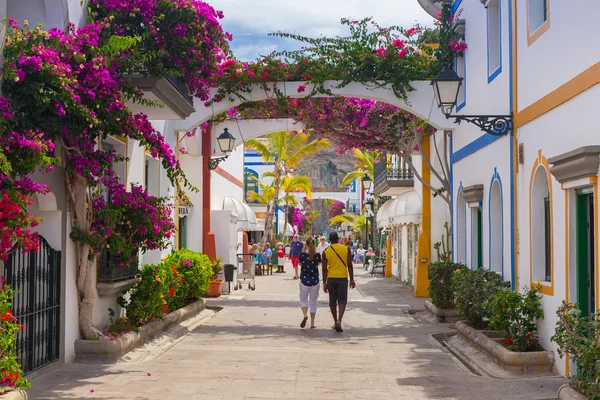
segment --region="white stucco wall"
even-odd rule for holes
[[[590,1],[584,3],[565,1],[550,1],[549,29],[530,45],[528,45],[527,10],[527,1],[517,1],[518,31],[518,69],[519,99],[518,106],[520,111],[525,108],[600,61],[600,54],[596,51],[589,50],[598,46],[598,35],[595,29],[596,17],[600,12],[600,2]],[[547,55],[556,51],[560,49],[559,55],[556,62],[548,62]]]
[[[600,96],[600,87],[595,86],[553,110],[520,128],[518,132],[518,139],[524,149],[524,164],[519,166],[519,172],[517,178],[519,212],[518,216],[519,236],[519,287],[530,286],[530,243],[529,206],[531,173],[540,148],[545,159],[553,157],[586,145],[598,145],[599,132],[595,118],[597,111],[597,100]],[[565,298],[567,290],[566,286],[567,272],[571,274],[571,288],[569,296],[571,301],[577,301],[574,281],[576,266],[576,238],[572,234],[569,244],[571,252],[568,264],[566,262],[565,245],[568,231],[565,226],[565,192],[552,176],[552,196],[554,275],[554,295],[544,295],[542,301],[544,309],[544,319],[538,323],[542,345],[549,349],[555,349],[556,345],[549,340],[553,333],[557,319],[555,312]],[[574,226],[575,216],[574,195],[570,202],[569,224]],[[556,354],[557,366],[561,372],[565,371],[564,361],[560,360]],[[597,213],[600,205],[596,197],[594,206]],[[600,273],[597,269],[596,276]],[[596,236],[596,241],[600,239]]]

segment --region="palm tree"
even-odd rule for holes
[[[275,193],[275,187],[271,184],[266,184],[259,180],[257,183],[259,190],[258,192],[253,192],[249,193],[249,200],[256,201],[262,204],[266,204],[266,213],[269,213],[273,204],[273,201]]]
[[[256,150],[262,157],[263,162],[268,163],[275,163],[275,168],[273,172],[274,180],[273,184],[275,192],[274,199],[279,199],[279,195],[282,181],[285,171],[294,168],[306,157],[316,153],[323,149],[331,147],[331,142],[327,139],[320,138],[313,141],[309,142],[309,134],[305,133],[293,133],[289,131],[280,131],[267,134],[264,142],[258,139],[252,139],[246,142],[245,146]],[[265,228],[265,234],[262,241],[262,245],[270,241],[275,211],[275,207],[269,207],[266,215]]]
[[[362,180],[366,175],[374,182],[374,170],[376,161],[381,157],[381,153],[377,151],[362,151],[358,149],[354,149],[354,154],[356,158],[355,166],[355,170],[346,174],[341,183],[342,188],[357,180]]]
[[[345,214],[339,215],[329,219],[329,225],[332,226],[338,224],[344,223],[352,227],[353,234],[356,238],[360,238],[366,227],[367,220],[366,215],[364,213],[360,215],[349,214]]]
[[[298,200],[292,193],[300,191],[304,192],[306,196],[309,200],[312,196],[312,186],[311,179],[306,176],[295,176],[287,174],[282,178],[281,185],[281,190],[283,190],[285,194],[282,199],[285,206],[284,237],[287,228],[288,218],[288,208],[290,204],[297,208]]]

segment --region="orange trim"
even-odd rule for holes
[[[600,83],[600,62],[595,64],[572,79],[516,114],[514,124],[516,128],[524,125],[536,119],[555,108],[568,101],[599,83]]]
[[[244,187],[244,183],[220,167],[218,167],[213,171],[215,172],[229,181],[239,187],[243,189]]]
[[[206,249],[208,234],[210,232],[211,218],[210,214],[211,208],[211,172],[209,166],[209,162],[211,154],[211,135],[212,125],[208,125],[205,131],[202,131],[202,158],[203,156],[202,165],[202,216],[202,233],[203,249]]]
[[[533,232],[532,209],[532,192],[534,179],[538,168],[544,168],[547,176],[549,193],[550,221],[550,225],[551,243],[550,247],[551,257],[551,278],[550,285],[547,285],[542,282],[540,282],[541,287],[540,292],[549,296],[554,296],[554,248],[553,225],[553,204],[552,181],[552,177],[550,173],[550,168],[546,158],[542,154],[542,150],[538,149],[538,157],[533,166],[530,179],[529,192],[529,231],[530,253],[530,288],[538,283],[533,281]]]
[[[527,27],[528,33],[527,42],[529,47],[542,36],[550,27],[550,0],[547,0],[547,18],[545,22],[536,30],[533,33],[531,32],[529,14],[529,6],[530,0],[526,1],[526,7]]]

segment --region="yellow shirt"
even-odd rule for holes
[[[327,258],[328,263],[327,274],[327,278],[348,278],[347,264],[349,248],[344,245],[335,243],[323,251],[323,253]]]

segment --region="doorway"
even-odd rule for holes
[[[595,241],[594,220],[594,204],[593,187],[579,189],[576,193],[576,241],[577,245],[576,252],[577,269],[576,273],[577,291],[577,301],[583,314],[587,316],[595,312],[596,297],[595,288],[595,249],[594,245]]]

